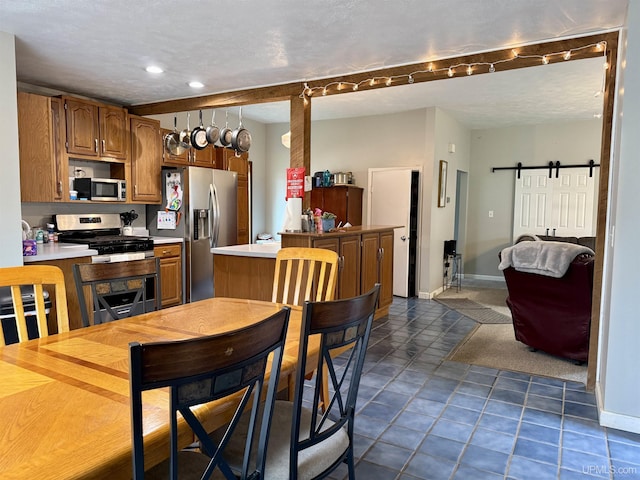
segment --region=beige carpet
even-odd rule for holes
[[[455,288],[449,288],[434,298],[436,301],[480,323],[504,324],[512,322],[510,311],[506,305],[507,289],[502,288],[463,287],[458,293]]]
[[[529,347],[515,339],[512,324],[480,324],[449,355],[447,360],[505,370],[515,371],[540,376],[552,377],[586,384],[587,374],[587,365],[580,366],[571,361],[552,356],[540,351],[534,352],[530,351]]]

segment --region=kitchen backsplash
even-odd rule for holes
[[[146,228],[146,205],[142,204],[138,205],[134,204],[117,204],[119,205],[108,204],[88,203],[81,200],[76,203],[22,203],[22,219],[26,221],[31,227],[45,227],[47,223],[51,222],[52,215],[61,214],[121,213],[126,211],[135,210],[139,217],[133,222],[133,227]]]

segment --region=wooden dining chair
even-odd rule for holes
[[[83,326],[108,322],[160,309],[161,303],[161,293],[159,257],[109,263],[91,263],[75,264],[73,270]],[[88,308],[85,287],[90,290],[92,301],[92,310]]]
[[[3,292],[3,303],[11,304],[12,310],[6,311],[4,317],[0,322],[0,345],[25,341],[32,338],[49,336],[45,298],[45,287],[50,286],[54,294],[55,315],[58,333],[69,331],[69,323],[64,275],[61,269],[55,266],[45,266],[20,266],[0,268],[0,286]],[[13,317],[15,321],[8,317]]]
[[[290,312],[290,307],[283,307],[279,312],[261,321],[241,329],[217,335],[189,339],[142,344],[135,342],[130,344],[130,373],[133,461],[133,480],[168,478],[174,479],[208,478],[215,472],[214,478],[236,479],[226,461],[226,451],[231,439],[241,434],[246,440],[241,446],[240,479],[263,480],[265,457]],[[143,403],[142,392],[168,387],[170,396],[170,457],[145,473],[143,429]],[[207,415],[199,416],[191,409],[217,400],[234,405],[236,409],[226,427],[222,427],[223,435],[219,442],[211,441],[201,420]],[[271,354],[272,358],[265,402],[261,401],[268,363],[267,359]],[[180,449],[193,442],[194,436],[198,439],[201,452]],[[194,433],[177,432],[184,421]],[[249,417],[248,424],[239,425],[243,412]],[[247,427],[239,432],[238,427]]]
[[[307,301],[329,301],[335,298],[338,267],[338,256],[336,252],[327,249],[298,247],[281,248],[276,255],[276,260],[272,296],[272,302],[296,305],[300,306]],[[325,374],[324,388],[321,396],[323,400],[328,397],[328,385]],[[314,374],[309,374],[306,378],[311,379]],[[293,384],[289,381],[291,394]]]
[[[276,260],[272,294],[272,302],[301,306],[306,301],[323,301],[332,300],[335,295],[338,265],[338,254],[330,250],[318,248],[289,247],[280,249],[276,255]]]
[[[272,422],[277,428],[273,428],[269,438],[265,469],[266,478],[304,480],[325,478],[343,463],[347,463],[350,480],[355,480],[353,433],[358,390],[379,293],[379,283],[370,291],[358,297],[326,302],[306,302],[304,306],[299,346],[295,391],[293,402],[276,400]],[[305,381],[304,373],[307,369],[310,338],[319,336],[320,347],[314,368],[321,373],[326,365],[332,393],[323,412],[320,396],[323,380],[322,375],[317,375],[311,385]],[[225,458],[236,472],[240,464],[241,457],[226,454]],[[347,346],[352,347],[342,354],[339,361],[334,363],[333,350],[341,351]],[[230,442],[242,445],[244,438],[235,436]],[[243,423],[249,422],[250,418],[244,414]],[[229,451],[233,453],[237,449],[230,445]]]

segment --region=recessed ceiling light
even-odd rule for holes
[[[164,71],[163,69],[157,66],[156,66],[150,65],[152,66],[147,66],[145,70],[150,73],[156,74],[163,73]]]
[[[204,84],[198,81],[192,81],[187,84],[192,88],[203,88],[204,86]]]

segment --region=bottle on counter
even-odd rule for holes
[[[51,223],[47,223],[47,232],[48,242],[54,242],[55,238],[54,237],[55,229],[55,225]]]

